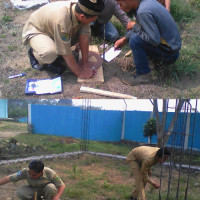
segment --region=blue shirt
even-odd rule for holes
[[[126,37],[128,40],[132,31],[136,33],[140,36],[141,39],[150,44],[153,46],[159,46],[165,50],[175,52],[180,50],[181,46],[181,41],[180,34],[178,30],[178,28],[173,18],[167,9],[162,5],[158,2],[154,0],[141,0],[141,1],[138,8],[135,12],[136,23],[133,27],[132,30],[127,33]]]

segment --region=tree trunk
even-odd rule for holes
[[[170,135],[171,135],[172,132],[177,119],[180,112],[184,103],[187,100],[181,99],[179,100],[178,105],[175,109],[175,113],[172,119],[169,127],[165,135],[166,114],[167,114],[168,103],[166,99],[163,99],[163,106],[161,120],[159,115],[157,99],[155,99],[153,100],[154,106],[154,112],[156,120],[157,139],[157,143],[159,147],[164,147],[166,145]]]
[[[183,105],[186,100],[184,99],[179,99],[178,105],[175,111],[175,113],[173,117],[169,127],[164,138],[164,143],[163,143],[165,146],[168,140],[170,135],[171,135],[174,128],[174,126],[178,118],[178,116],[181,110]]]
[[[163,99],[163,106],[161,120],[160,119],[159,111],[158,110],[158,106],[157,99],[155,99],[153,100],[154,104],[154,111],[156,119],[156,123],[157,137],[157,143],[159,147],[162,147],[163,145],[163,139],[165,128],[166,119],[167,101],[166,99]]]

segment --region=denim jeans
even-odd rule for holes
[[[114,42],[119,38],[119,34],[117,30],[114,25],[110,22],[107,22],[105,25],[105,37],[106,41],[110,42]],[[104,38],[104,26],[103,24],[99,24],[99,23],[95,21],[96,22],[91,23],[91,27],[92,33],[93,34],[97,36],[98,35],[102,38]]]
[[[167,51],[158,46],[153,46],[141,39],[138,34],[137,34],[133,32],[130,37],[129,40],[129,45],[132,50],[137,73],[139,75],[146,74],[150,72],[150,70],[148,62],[148,56],[154,63],[167,64],[171,64],[175,62],[179,56],[179,52],[174,53],[170,52]]]

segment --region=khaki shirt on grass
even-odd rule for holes
[[[90,26],[82,24],[78,22],[75,16],[75,3],[68,2],[64,1],[60,1],[54,2],[43,6],[33,13],[31,15],[24,27],[22,35],[23,43],[28,45],[29,40],[33,37],[39,34],[44,34],[55,40],[56,52],[59,55],[67,55],[71,54],[71,41],[78,31],[81,34],[90,36]]]
[[[45,167],[44,166],[43,175],[37,179],[34,179],[30,178],[29,171],[29,169],[25,168],[12,175],[10,175],[10,180],[11,182],[15,182],[26,179],[28,183],[28,185],[39,190],[45,189],[44,188],[47,184],[52,183],[56,186],[57,189],[64,184],[61,179],[56,173],[55,171],[49,168]]]
[[[127,159],[127,162],[135,161],[139,164],[141,168],[140,173],[141,171],[143,181],[148,182],[151,184],[155,183],[154,182],[148,175],[148,171],[153,165],[157,164],[157,159],[156,161],[155,156],[159,148],[156,147],[142,146],[132,149],[132,150],[127,156],[126,161]]]

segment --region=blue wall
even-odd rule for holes
[[[124,139],[127,140],[141,142],[147,143],[148,142],[148,138],[143,136],[143,128],[145,123],[150,119],[151,113],[152,112],[148,112],[132,111],[127,111],[126,114],[125,131],[125,135]]]
[[[80,108],[73,107],[55,106],[51,106],[45,105],[47,106],[39,105],[31,105],[31,122],[33,125],[33,132],[36,133],[51,135],[66,136],[78,138],[82,137],[81,136],[81,128],[80,124],[81,116],[81,112]]]
[[[200,149],[200,115],[199,112],[196,116],[194,115],[191,116],[191,123],[190,121],[191,126],[190,131],[192,134],[193,130],[193,124],[195,123],[194,133],[194,137],[192,136],[190,136],[189,141],[189,146],[191,149],[191,144],[192,146],[192,147],[196,149]],[[193,143],[193,146],[192,144]]]
[[[107,111],[95,110],[91,110],[90,121],[90,135],[89,139],[91,140],[102,141],[120,141],[121,139],[122,123],[123,117],[123,113],[119,111]]]
[[[118,111],[107,111],[91,110],[87,111],[82,109],[78,107],[56,106],[31,105],[31,116],[33,127],[33,132],[36,133],[51,135],[66,136],[70,137],[81,138],[81,125],[84,121],[84,116],[88,115],[89,120],[88,125],[86,122],[85,126],[88,128],[89,134],[89,140],[106,141],[120,141],[121,136],[122,124],[122,112]],[[87,118],[85,120],[87,123]]]
[[[7,106],[8,100],[6,99],[0,99],[0,118],[8,118],[8,104]]]
[[[85,110],[78,107],[57,106],[39,105],[31,105],[31,122],[33,126],[33,132],[35,133],[51,135],[63,136],[72,137],[80,139],[83,132],[83,127],[88,130],[86,131],[89,136],[89,140],[102,141],[111,141],[116,142],[121,140],[122,129],[123,115],[122,111],[89,110]],[[125,128],[124,139],[126,140],[147,143],[149,139],[143,136],[143,129],[144,125],[151,115],[151,112],[133,111],[126,111],[125,116]],[[174,146],[184,146],[184,138],[182,133],[184,133],[186,128],[184,126],[186,119],[186,115],[181,114],[177,122],[176,127],[175,133],[170,136],[169,139],[168,144]],[[194,140],[191,135],[189,138],[189,143],[188,147],[190,148],[193,139],[193,148],[200,149],[200,128],[199,124],[200,120],[200,114],[192,114],[190,124],[191,124],[190,133],[193,133],[193,128],[194,120],[196,120],[194,131]],[[169,126],[174,113],[168,113],[167,118],[166,129]],[[157,143],[157,137],[153,135],[152,139],[152,143]]]

